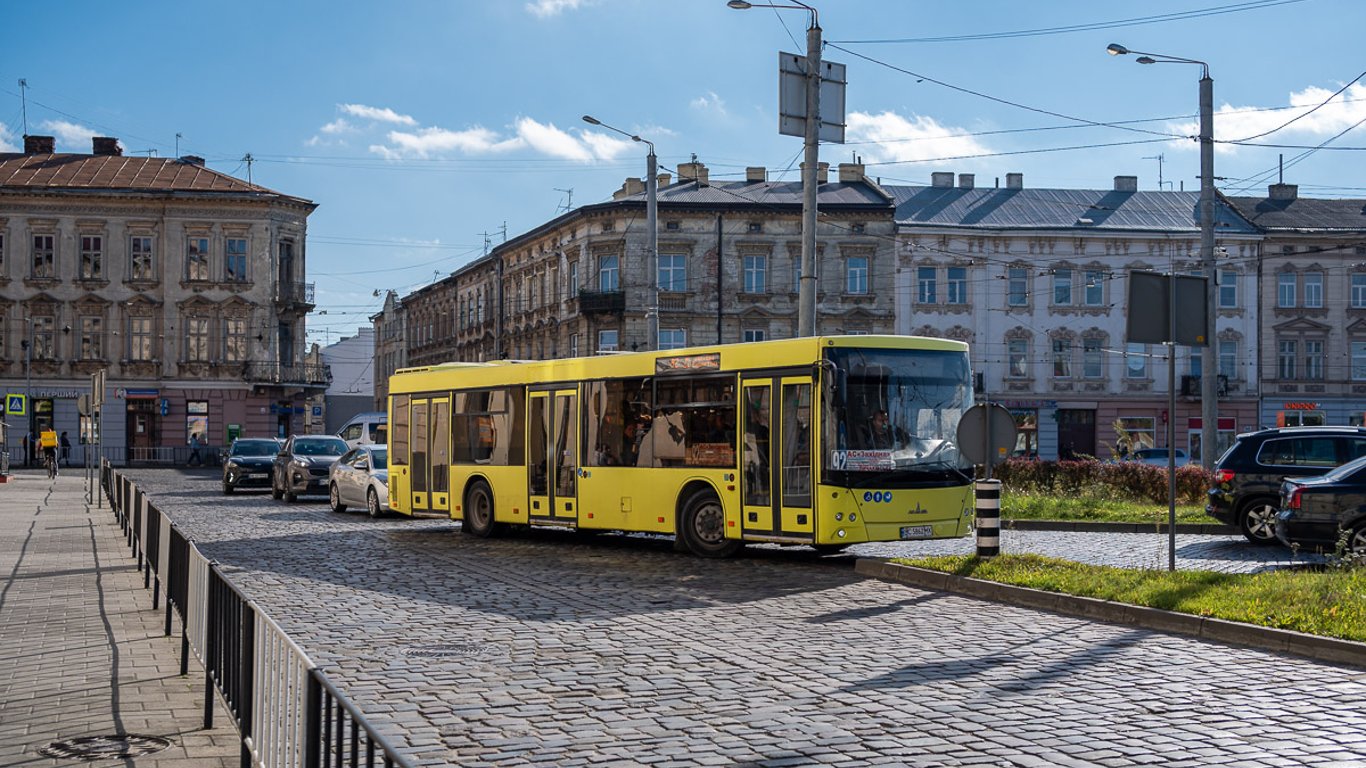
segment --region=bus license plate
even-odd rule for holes
[[[905,526],[900,528],[900,537],[902,540],[923,539],[931,538],[933,535],[933,527],[929,525],[920,525],[916,526]]]

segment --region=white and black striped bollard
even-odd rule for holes
[[[975,485],[977,526],[977,557],[986,559],[1000,554],[1000,505],[1001,481],[992,479],[977,480]]]

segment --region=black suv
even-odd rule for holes
[[[1239,435],[1234,444],[1219,460],[1215,467],[1215,486],[1209,490],[1206,512],[1222,522],[1237,526],[1246,538],[1255,544],[1271,544],[1277,541],[1275,527],[1282,479],[1288,477],[1309,477],[1322,475],[1336,467],[1366,454],[1366,428],[1318,426],[1268,429]]]

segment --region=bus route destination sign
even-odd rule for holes
[[[703,371],[720,370],[719,353],[707,353],[703,354],[657,358],[656,363],[656,372],[661,373],[675,371]]]

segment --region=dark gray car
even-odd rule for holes
[[[222,490],[224,494],[231,494],[239,487],[255,487],[264,488],[271,485],[271,475],[273,462],[281,447],[281,441],[274,438],[236,438],[226,453],[223,464]]]
[[[302,436],[291,436],[282,447],[273,462],[271,482],[272,497],[278,499],[283,498],[288,502],[294,502],[300,494],[323,494],[327,492],[329,471],[332,464],[349,450],[345,441],[333,435],[306,435]]]
[[[1347,549],[1353,552],[1366,554],[1366,457],[1345,464],[1317,478],[1288,479],[1282,484],[1280,509],[1276,525],[1276,535],[1283,543],[1300,545],[1315,550],[1333,552],[1344,535]]]

